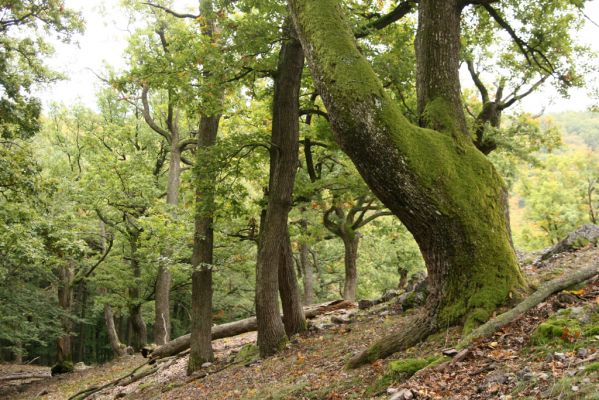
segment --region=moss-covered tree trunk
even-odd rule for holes
[[[305,329],[305,321],[291,256],[288,231],[288,214],[292,204],[292,195],[298,163],[299,137],[299,93],[304,59],[303,50],[292,29],[285,29],[287,36],[281,47],[274,89],[271,156],[267,210],[261,229],[256,270],[256,313],[258,329],[258,344],[261,356],[268,356],[277,352],[286,340],[286,333],[295,333]],[[277,295],[281,288],[281,297],[285,316],[283,321],[280,316]]]
[[[327,108],[336,138],[342,148],[350,157],[373,192],[408,228],[419,245],[429,271],[430,291],[426,313],[414,319],[414,324],[400,336],[387,338],[352,360],[354,366],[393,353],[414,343],[433,331],[461,322],[471,323],[488,319],[495,308],[525,285],[511,244],[505,186],[492,164],[474,146],[466,134],[451,95],[446,95],[446,90],[459,90],[459,82],[426,82],[426,75],[452,80],[458,77],[457,71],[446,76],[426,73],[419,67],[419,87],[429,87],[421,108],[429,126],[435,126],[439,131],[421,128],[411,125],[385,91],[365,57],[359,52],[339,0],[290,0],[292,15],[318,89]],[[460,48],[450,42],[459,38],[459,27],[452,23],[452,38],[424,36],[422,24],[431,27],[435,22],[424,17],[442,10],[447,6],[437,0],[439,10],[425,10],[419,21],[419,59],[426,50],[431,60],[441,56],[433,51],[435,47],[452,45],[453,52]],[[456,69],[456,65],[440,57],[443,68]],[[428,0],[421,0],[420,6],[432,7]],[[434,70],[434,64],[425,64],[424,68]],[[448,1],[455,8],[458,2]]]

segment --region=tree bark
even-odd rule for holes
[[[72,328],[72,321],[70,317],[73,295],[72,284],[73,286],[74,273],[72,265],[69,263],[58,267],[58,302],[59,306],[66,315],[61,316],[61,322],[63,333],[57,340],[57,364],[61,365],[65,365],[65,362],[73,362],[72,349],[72,338],[71,334]]]
[[[120,342],[117,331],[115,325],[113,312],[111,306],[108,304],[104,304],[104,318],[107,330],[108,337],[112,349],[114,353],[117,357],[122,357],[125,353],[125,346]]]
[[[314,301],[314,275],[313,266],[309,259],[310,257],[310,247],[303,238],[299,244],[299,253],[300,265],[303,272],[304,303],[306,305],[311,305]],[[303,235],[307,235],[307,220],[303,218],[300,221],[300,227]]]
[[[278,271],[279,291],[283,313],[283,322],[286,334],[289,336],[302,332],[306,329],[306,322],[302,307],[301,297],[293,261],[291,246],[288,229],[286,229],[282,245],[280,254]]]
[[[279,63],[275,80],[273,104],[272,143],[270,154],[270,167],[268,203],[259,245],[256,270],[256,312],[258,324],[258,345],[262,356],[269,356],[279,351],[286,340],[286,327],[280,317],[277,295],[279,288],[279,275],[285,286],[281,286],[281,296],[286,314],[285,319],[291,332],[306,329],[292,263],[287,261],[291,255],[287,247],[289,242],[287,224],[289,211],[292,204],[292,194],[298,162],[299,138],[299,94],[304,57],[301,45],[290,30],[286,29],[290,36],[282,44],[279,56]]]
[[[356,301],[357,279],[357,262],[359,239],[359,234],[354,232],[353,235],[349,235],[342,237],[344,245],[344,249],[345,253],[344,257],[345,275],[343,294],[343,299],[354,302]]]
[[[457,11],[451,7],[447,16],[439,10],[446,10],[445,2],[422,0],[418,44],[420,57],[430,58],[419,69],[419,87],[427,87],[420,95],[423,106],[440,97],[446,112],[438,112],[439,121],[429,121],[427,125],[439,127],[440,132],[419,128],[410,124],[387,94],[366,59],[359,51],[338,0],[290,0],[292,15],[306,54],[318,90],[327,108],[336,138],[342,148],[350,157],[373,192],[404,224],[413,235],[424,257],[429,275],[428,319],[419,325],[425,334],[464,321],[467,329],[488,319],[497,306],[507,301],[511,294],[524,289],[525,285],[512,245],[507,217],[507,197],[504,183],[490,162],[473,145],[467,135],[460,135],[462,109],[454,111],[455,92],[459,87],[457,71],[425,73],[434,69],[434,59],[442,63],[444,68],[457,68],[453,58],[445,60],[435,51],[446,52],[441,47],[459,50],[459,32],[439,33],[438,41],[426,28],[436,30],[435,22],[448,29],[460,29],[455,20],[449,28],[443,18],[453,21]],[[402,335],[383,352],[374,350],[361,354],[351,364],[355,366],[400,350],[423,336],[414,334],[409,341]],[[431,76],[455,81],[449,82],[428,82]],[[431,9],[437,2],[440,9]]]
[[[130,303],[129,308],[131,325],[133,333],[133,337],[131,341],[134,348],[138,350],[147,344],[147,329],[146,324],[141,313],[141,309],[142,303],[140,286],[141,284],[141,269],[139,262],[137,251],[137,241],[139,237],[139,233],[130,232],[130,263],[133,275],[133,281],[129,288],[129,293]]]
[[[192,261],[193,272],[192,281],[191,351],[187,371],[190,374],[200,368],[203,363],[213,361],[214,357],[211,342],[212,312],[212,277],[213,255],[213,217],[215,174],[213,161],[210,155],[210,150],[215,144],[221,115],[207,116],[202,114],[198,136],[198,145],[196,161],[196,208],[194,242]]]
[[[457,135],[467,135],[468,131],[462,105],[459,75],[460,57],[460,42],[461,0],[421,0],[418,4],[418,26],[415,44],[417,64],[416,69],[417,103],[421,126]]]

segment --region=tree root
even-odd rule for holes
[[[404,322],[406,329],[398,334],[389,335],[381,339],[376,342],[366,350],[355,356],[346,364],[350,368],[356,368],[364,364],[372,362],[378,359],[385,358],[396,352],[407,349],[425,339],[434,332],[433,324],[431,323],[432,319],[423,309],[418,312],[406,318]]]
[[[460,348],[464,348],[470,345],[474,340],[491,335],[495,332],[516,319],[524,313],[542,302],[553,294],[569,287],[587,280],[598,274],[599,274],[599,263],[574,272],[547,282],[540,286],[539,289],[532,294],[513,308],[506,312],[488,321],[479,327],[475,329],[461,340],[458,346]]]
[[[599,274],[599,263],[568,274],[545,283],[540,288],[512,309],[488,321],[464,337],[457,346],[461,349],[467,348],[474,340],[491,335],[546,299],[553,294],[579,283],[583,282]],[[348,364],[348,368],[356,368],[364,364],[372,362],[378,359],[385,358],[396,352],[406,349],[420,342],[436,331],[433,316],[427,315],[423,311],[408,318],[405,322],[406,330],[397,334],[387,336],[376,342],[366,350],[352,358]]]

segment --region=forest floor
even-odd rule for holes
[[[391,333],[399,327],[404,316],[388,302],[366,310],[341,311],[319,317],[312,325],[320,326],[305,335],[293,339],[286,350],[274,357],[264,360],[252,360],[250,351],[256,336],[252,333],[215,341],[217,360],[200,375],[189,377],[185,375],[186,357],[181,357],[158,372],[134,383],[105,390],[87,398],[96,399],[253,399],[327,399],[420,399],[599,399],[599,278],[585,285],[554,295],[490,337],[474,343],[464,357],[418,370],[434,359],[438,361],[443,351],[456,345],[460,338],[460,329],[451,328],[406,351],[355,370],[345,369],[348,359],[380,337]],[[113,362],[63,376],[51,378],[27,386],[23,392],[7,397],[17,399],[64,399],[91,385],[99,385],[126,374],[146,361],[139,356],[129,356]],[[524,270],[534,285],[586,266],[599,260],[599,248],[588,247],[575,252],[558,255],[541,265],[527,264]],[[334,324],[329,322],[333,318],[350,319],[349,323]]]

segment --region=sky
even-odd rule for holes
[[[95,74],[102,74],[108,64],[117,70],[125,66],[124,51],[127,45],[127,36],[136,28],[136,22],[119,7],[120,0],[66,0],[67,7],[81,11],[86,23],[86,32],[76,38],[76,44],[55,43],[56,53],[48,62],[51,67],[64,73],[69,79],[39,90],[37,94],[42,100],[46,110],[53,101],[71,105],[80,102],[91,108],[95,108],[96,103],[95,94],[101,84]],[[573,110],[583,110],[593,103],[585,89],[573,90],[569,99],[563,99],[548,84],[543,90],[529,96],[519,105],[520,109],[534,113]],[[579,41],[590,46],[599,53],[599,27],[588,22],[580,33]],[[197,9],[197,0],[174,0],[173,9],[180,11],[193,11]],[[594,21],[599,23],[599,0],[588,2],[584,13]],[[466,79],[463,85],[472,85]],[[599,86],[599,75],[595,79]]]

